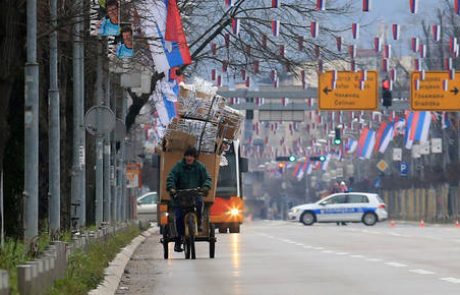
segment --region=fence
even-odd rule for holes
[[[417,221],[422,220],[429,222],[448,222],[456,221],[460,216],[460,193],[458,187],[449,186],[448,184],[439,185],[427,188],[413,188],[389,190],[384,190],[381,195],[388,207],[390,218],[412,221]]]
[[[96,231],[84,233],[74,237],[71,243],[57,241],[52,243],[44,252],[42,256],[34,260],[17,266],[17,279],[19,294],[24,295],[44,295],[53,286],[55,281],[64,278],[66,270],[68,265],[69,257],[74,250],[79,249],[85,249],[90,244],[96,241],[100,241],[104,239],[108,236],[127,229],[127,225],[124,224],[116,227],[112,226],[105,227]],[[9,295],[10,293],[8,272],[4,270],[0,270],[0,295]]]

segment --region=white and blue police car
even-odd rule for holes
[[[377,194],[354,192],[348,193],[336,193],[314,203],[301,205],[291,208],[289,214],[289,220],[294,221],[298,221],[306,225],[311,225],[317,222],[362,222],[368,226],[376,225],[377,222],[387,220],[388,214],[386,210],[386,206],[382,199]]]

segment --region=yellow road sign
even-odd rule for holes
[[[384,172],[388,167],[388,165],[386,161],[382,160],[381,160],[377,163],[377,167],[380,171]]]
[[[411,77],[411,92],[410,90],[411,106],[412,110],[417,111],[431,110],[438,111],[456,111],[460,110],[460,75],[456,74],[454,80],[449,80],[449,72],[426,71],[424,80],[421,79],[421,72],[412,72]],[[447,88],[444,90],[444,81],[447,81]]]
[[[334,73],[329,71],[324,73],[320,74],[319,79],[318,91],[319,107],[320,110],[375,110],[378,106],[378,75],[376,71],[367,71],[367,77],[362,88],[361,87],[361,72],[345,71],[338,71],[335,83],[333,84]]]

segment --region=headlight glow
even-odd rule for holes
[[[296,213],[299,211],[299,208],[294,208],[290,210],[292,211],[291,212],[295,214]]]
[[[229,211],[230,215],[235,216],[240,214],[240,210],[237,208],[233,208]]]

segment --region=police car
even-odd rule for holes
[[[301,205],[291,208],[289,215],[290,221],[297,221],[301,222],[305,225],[311,225],[317,222],[362,222],[368,226],[375,225],[377,222],[387,220],[388,214],[386,210],[386,206],[382,199],[377,194],[353,192],[349,193],[341,193],[333,194],[315,203]]]

